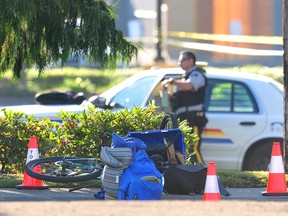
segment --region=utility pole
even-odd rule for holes
[[[288,91],[288,74],[287,76],[288,70],[288,57],[287,53],[288,45],[288,37],[287,39],[288,31],[288,18],[287,14],[288,8],[288,0],[283,0],[282,17],[282,22],[283,46],[284,53],[283,56],[283,60],[284,86],[284,131],[283,148],[284,162],[286,170],[287,170],[288,166],[287,161],[287,145],[288,139],[287,141],[288,127],[288,121],[287,123],[288,115],[288,105],[287,107],[288,102],[287,99],[288,99],[287,95]]]
[[[163,1],[164,0],[156,0],[157,2],[157,30],[156,28],[157,40],[156,47],[157,55],[155,59],[154,58],[155,62],[163,63],[164,62],[164,58],[162,56],[162,15],[161,8]]]

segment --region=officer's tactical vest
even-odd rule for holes
[[[185,80],[187,80],[191,74],[192,74],[197,71],[201,73],[204,76],[205,80],[205,84],[202,88],[201,86],[197,91],[177,91],[178,108],[179,107],[185,107],[192,106],[200,104],[204,104],[206,87],[207,85],[207,77],[203,74],[206,72],[202,69],[200,68],[196,68],[184,75]]]

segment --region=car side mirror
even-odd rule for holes
[[[107,109],[106,98],[98,96],[99,95],[96,95],[91,97],[90,96],[89,101],[90,103],[99,108]]]

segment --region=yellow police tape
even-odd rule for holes
[[[284,52],[283,50],[269,50],[257,49],[238,47],[231,46],[219,45],[212,43],[186,42],[172,39],[168,39],[169,36],[173,37],[202,40],[218,41],[223,42],[248,43],[258,44],[273,45],[283,45],[283,41],[282,37],[274,36],[255,36],[233,35],[228,35],[206,34],[199,33],[179,32],[175,32],[171,31],[163,35],[162,40],[162,46],[164,47],[168,45],[173,46],[189,49],[201,50],[203,51],[224,53],[229,54],[243,55],[256,56],[283,56]],[[132,42],[141,43],[157,43],[158,41],[156,37],[153,38],[149,37],[141,37],[141,38],[127,39]]]
[[[247,43],[262,44],[279,45],[283,45],[283,38],[279,36],[258,36],[238,35],[233,35],[215,34],[199,33],[179,32],[172,31],[167,33],[167,36],[183,38],[187,38],[201,40],[219,41],[224,42],[228,42]]]
[[[186,42],[174,40],[167,40],[167,44],[172,46],[181,47],[187,49],[192,49],[206,51],[212,52],[216,52],[230,54],[244,55],[255,56],[283,56],[283,50],[266,50],[256,49],[246,48],[227,46],[204,43],[200,43]]]

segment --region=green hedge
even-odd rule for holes
[[[151,105],[147,108],[140,108],[136,107],[130,110],[126,109],[115,112],[108,110],[100,111],[91,106],[88,111],[84,111],[81,113],[72,113],[62,112],[59,116],[62,120],[62,124],[45,119],[40,121],[36,120],[33,116],[28,116],[23,113],[17,112],[13,112],[10,110],[2,110],[3,115],[0,118],[0,172],[13,174],[22,173],[26,162],[27,152],[27,147],[31,136],[36,136],[38,141],[39,155],[41,157],[58,156],[63,155],[68,156],[91,157],[99,157],[101,147],[101,143],[105,142],[110,146],[112,134],[114,132],[121,136],[125,136],[131,131],[141,131],[158,129],[161,121],[165,114],[156,112],[156,107]],[[196,135],[191,133],[186,121],[179,122],[179,128],[185,133],[185,138],[186,150],[197,139]]]

